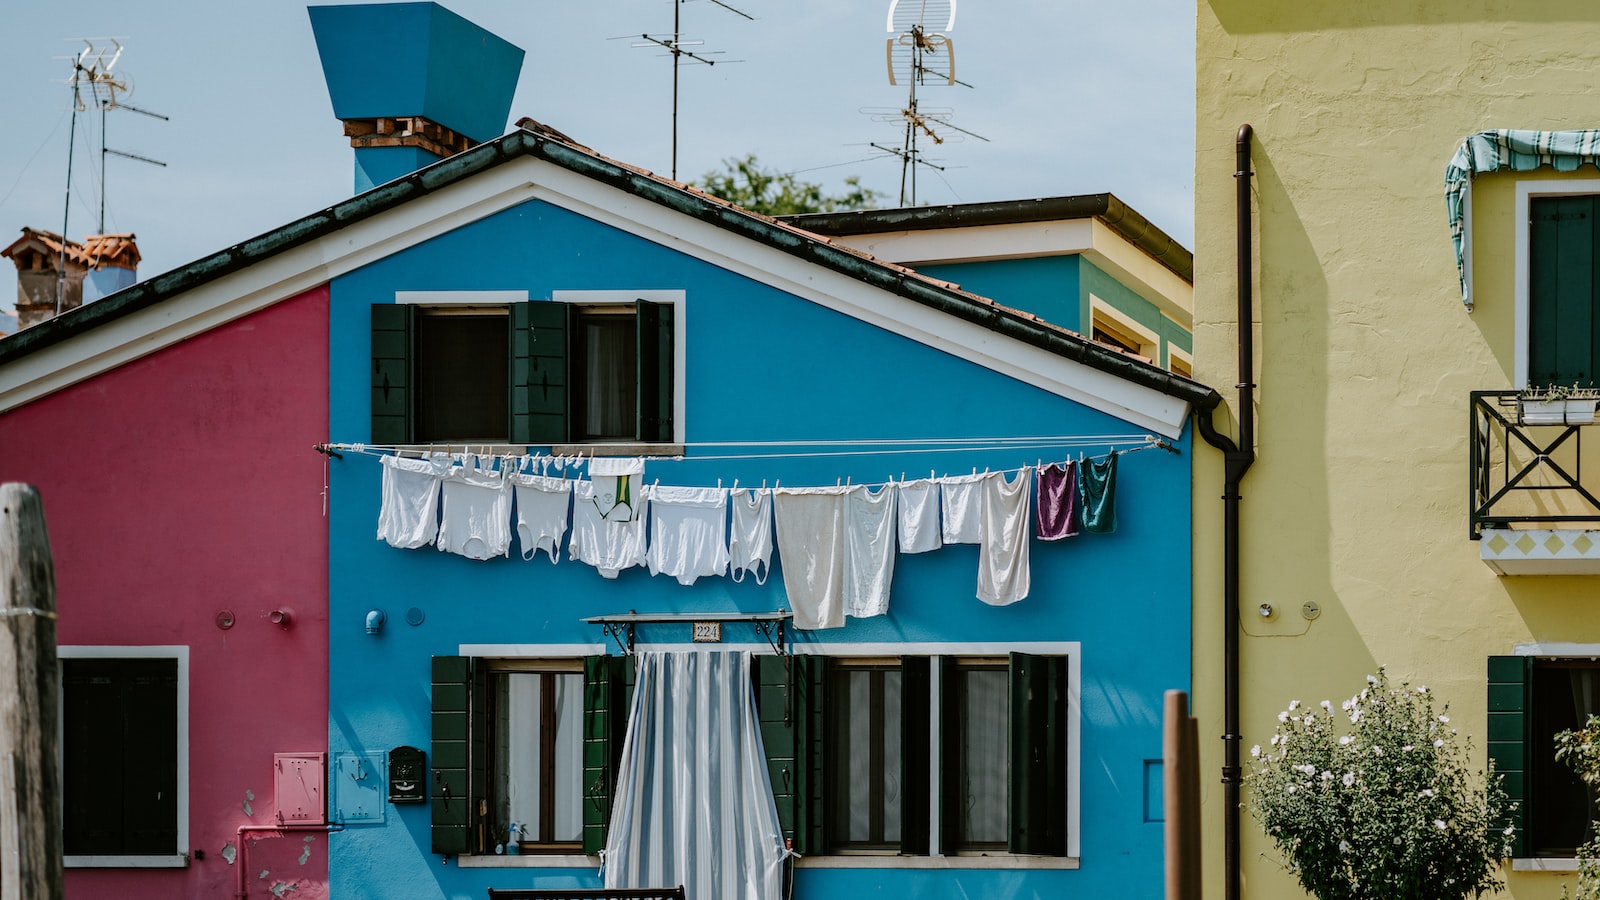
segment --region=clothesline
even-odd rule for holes
[[[680,461],[725,461],[779,459],[831,458],[858,456],[1011,451],[1022,449],[1065,449],[1136,444],[1124,449],[1111,449],[1093,459],[1148,449],[1161,449],[1174,453],[1181,452],[1169,442],[1151,434],[1140,435],[1070,435],[1057,436],[874,440],[733,442],[700,442],[677,445],[685,448],[740,447],[880,447],[889,449],[814,450],[805,452],[728,454],[703,456],[632,454],[627,456],[651,460]],[[495,458],[522,457],[563,458],[573,465],[581,466],[604,447],[593,447],[569,457],[558,454],[521,454],[488,452],[499,445],[485,444],[442,445],[381,445],[358,443],[318,443],[312,449],[327,455],[349,452],[371,455],[403,454],[464,453]],[[1022,466],[995,471],[1018,471]],[[473,452],[473,446],[481,447],[484,452]]]

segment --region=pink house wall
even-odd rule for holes
[[[189,866],[185,869],[70,869],[65,883],[67,899],[113,896],[125,900],[231,897],[236,891],[237,828],[274,822],[273,753],[323,751],[327,748],[327,532],[323,460],[311,447],[326,436],[328,417],[328,293],[325,286],[0,415],[0,481],[31,482],[41,493],[55,564],[61,645],[186,645],[190,655]],[[326,834],[292,834],[252,841],[246,882],[250,897],[271,897],[273,886],[294,900],[327,897]],[[278,607],[293,610],[293,625],[287,631],[267,621]],[[231,610],[237,623],[225,632],[214,623],[219,610]]]

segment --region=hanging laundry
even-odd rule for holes
[[[1116,530],[1115,499],[1116,475],[1118,454],[1112,453],[1102,459],[1089,459],[1079,465],[1078,482],[1081,503],[1080,516],[1083,531],[1091,533],[1110,533]]]
[[[593,503],[604,521],[629,522],[642,517],[643,500],[641,493],[644,462],[642,458],[606,458],[592,458],[587,467],[594,490]]]
[[[774,491],[774,512],[778,549],[785,588],[796,629],[841,628],[845,623],[845,610],[843,606],[845,554],[844,525],[845,496],[853,488],[839,487],[781,488]]]
[[[932,478],[898,482],[898,530],[899,552],[909,554],[921,553],[938,549],[942,546],[939,515],[940,499],[939,486]]]
[[[754,571],[756,584],[764,585],[769,571],[773,548],[772,519],[772,494],[768,489],[736,489],[731,492],[732,526],[729,538],[730,573],[734,582],[742,582],[746,571]]]
[[[595,485],[587,481],[575,481],[573,488],[573,517],[569,551],[571,558],[594,566],[604,578],[615,579],[621,569],[646,565],[646,516],[641,514],[628,521],[614,521],[605,519],[595,501]],[[641,497],[640,504],[647,502]]]
[[[982,486],[989,473],[964,476],[945,476],[937,479],[940,488],[942,521],[942,539],[944,544],[969,543],[980,543],[982,538]]]
[[[437,542],[437,549],[480,560],[509,555],[512,494],[510,482],[502,471],[485,467],[474,457],[458,457],[456,465],[452,466],[443,481],[441,522]]]
[[[1041,540],[1052,541],[1077,535],[1080,531],[1077,516],[1078,496],[1076,461],[1069,460],[1061,464],[1052,463],[1038,469],[1037,480],[1037,535]]]
[[[441,455],[420,459],[385,455],[379,460],[382,468],[381,497],[377,534],[377,538],[401,549],[414,549],[434,543],[438,532],[438,517],[441,480],[449,464]]]
[[[977,598],[988,604],[998,606],[1014,603],[1028,596],[1031,584],[1029,545],[1029,483],[1032,478],[1032,467],[1024,467],[1009,481],[1003,473],[995,473],[985,480],[982,498],[983,520],[983,540],[980,547]]]
[[[857,486],[847,494],[844,519],[845,553],[843,609],[846,616],[861,618],[887,614],[895,560],[897,516],[896,511],[897,492],[894,484],[884,484],[875,492],[864,486]]]
[[[524,560],[532,560],[539,550],[545,550],[552,563],[559,561],[561,542],[567,529],[574,481],[534,474],[512,473],[510,477],[516,501],[517,534]]]
[[[681,585],[692,585],[699,576],[718,576],[726,574],[729,561],[727,545],[727,510],[728,492],[720,488],[672,487],[656,485],[645,489],[648,500],[650,541],[647,552],[648,567],[652,575],[665,574],[675,578]]]

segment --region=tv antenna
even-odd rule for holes
[[[719,62],[732,63],[741,60],[713,60],[710,56],[719,55],[724,51],[692,51],[684,48],[703,46],[704,41],[684,39],[681,27],[681,5],[686,0],[670,0],[673,5],[673,28],[669,34],[641,34],[631,46],[636,48],[655,47],[664,49],[673,58],[671,153],[671,179],[677,181],[679,87],[679,72],[683,61],[713,66]],[[713,4],[753,22],[755,17],[720,0],[708,0]]]
[[[924,137],[939,145],[964,135],[988,142],[981,134],[955,126],[949,121],[954,110],[919,107],[918,86],[930,84],[973,86],[956,78],[953,42],[946,33],[954,29],[957,0],[890,0],[886,23],[888,34],[885,53],[889,83],[893,86],[906,85],[909,92],[905,106],[898,110],[863,109],[879,121],[900,121],[904,125],[902,146],[897,149],[871,143],[873,147],[899,157],[903,165],[899,205],[916,205],[916,176],[919,165],[944,171],[925,159],[919,143]]]
[[[75,155],[75,132],[77,113],[87,111],[83,95],[87,88],[101,114],[100,204],[99,233],[105,232],[106,156],[115,155],[163,167],[166,163],[147,157],[108,147],[106,141],[106,116],[111,109],[125,109],[165,121],[169,120],[167,116],[129,105],[118,97],[132,92],[132,81],[112,72],[124,49],[118,38],[82,39],[86,47],[70,57],[73,73],[67,82],[73,91],[66,186],[56,300],[56,315],[61,313],[65,295],[66,257],[69,230],[73,159]]]

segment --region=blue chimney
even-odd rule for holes
[[[355,151],[355,192],[361,192],[503,134],[524,55],[523,50],[433,2],[391,3],[308,7],[310,18],[335,116],[340,119]]]

